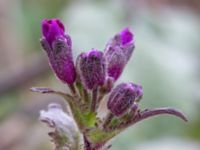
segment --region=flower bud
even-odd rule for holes
[[[42,22],[42,33],[44,37],[45,37],[49,44],[50,45],[52,45],[52,43],[56,38],[58,36],[64,36],[65,29],[63,24],[62,24],[60,20],[56,19],[49,19],[51,20],[44,19]]]
[[[111,95],[110,93],[109,99],[107,105],[108,109],[112,112],[111,113],[118,117],[123,115],[124,114],[131,108],[134,103],[135,100],[139,98],[138,97],[142,95],[141,90],[142,92],[142,87],[138,85],[131,83],[122,83],[120,84],[112,90]]]
[[[108,67],[107,66],[108,75],[116,80],[119,78],[124,68],[131,56],[134,48],[134,37],[132,33],[130,32],[128,28],[126,28],[114,36],[108,43],[105,49],[105,55]]]
[[[73,84],[74,80],[75,82],[76,76],[75,69],[72,54],[72,47],[71,49],[72,44],[71,39],[69,35],[65,35],[65,31],[64,26],[58,19],[49,19],[51,20],[44,19],[42,22],[42,31],[43,37],[41,41],[42,46],[43,48],[46,52],[48,56],[50,64],[53,70],[59,79],[64,82],[69,84]]]
[[[98,87],[96,86],[100,86],[104,84],[105,77],[106,71],[106,66],[104,57],[102,52],[97,50],[92,50],[86,53],[83,53],[79,55],[76,62],[77,68],[77,72],[83,84],[86,89],[94,89]]]

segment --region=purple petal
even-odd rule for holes
[[[121,39],[122,45],[125,45],[132,42],[133,40],[133,34],[128,30],[130,29],[126,28],[125,29],[121,31],[120,36],[121,34]]]
[[[57,36],[62,35],[64,36],[64,32],[65,32],[64,26],[61,22],[61,21],[57,19],[53,19],[47,20],[49,19],[44,19],[42,22],[42,33],[43,35],[49,43],[51,45],[53,41],[54,41]]]

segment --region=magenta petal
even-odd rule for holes
[[[65,28],[63,24],[59,19],[55,19],[55,21],[60,28],[61,29],[62,29],[64,33],[65,29]]]
[[[49,43],[51,45],[53,41],[54,41],[56,37],[62,35],[64,36],[64,32],[65,30],[64,26],[60,20],[58,19],[53,19],[47,20],[49,19],[44,19],[42,22],[42,33],[43,35]]]
[[[121,34],[120,32],[121,37],[122,45],[124,45],[133,41],[133,35],[129,30],[128,28],[124,28],[126,29],[122,30]]]

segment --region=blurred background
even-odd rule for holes
[[[29,88],[33,86],[45,86],[68,91],[67,87],[55,78],[48,65],[47,58],[40,46],[39,39],[41,37],[40,28],[40,23],[43,18],[52,18],[56,17],[60,18],[64,21],[67,31],[72,37],[73,43],[74,59],[80,52],[95,48],[103,50],[108,39],[123,28],[128,26],[135,34],[136,48],[132,57],[119,81],[132,81],[142,85],[144,89],[144,97],[140,104],[141,108],[151,108],[165,106],[175,107],[181,110],[187,115],[189,122],[185,123],[176,118],[167,116],[158,117],[143,121],[130,128],[112,141],[113,145],[111,149],[118,150],[200,150],[200,58],[200,0],[103,0],[57,0],[53,1],[45,0],[0,0],[0,150],[54,150],[47,134],[48,130],[46,126],[38,120],[39,112],[42,109],[46,109],[48,104],[52,102],[56,102],[64,104],[62,99],[58,97],[50,95],[42,95],[30,92]]]

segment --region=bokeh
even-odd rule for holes
[[[135,42],[136,48],[132,57],[119,81],[131,81],[141,84],[144,89],[144,96],[140,105],[141,109],[165,106],[175,107],[181,110],[187,115],[189,122],[185,123],[176,118],[167,116],[158,117],[143,121],[130,128],[121,134],[112,141],[113,145],[111,149],[118,150],[200,150],[200,144],[200,46],[200,0],[98,0],[4,0],[0,0],[0,150],[54,150],[48,136],[48,128],[38,120],[40,110],[46,109],[48,104],[52,102],[61,103],[64,108],[64,103],[62,99],[58,97],[50,95],[42,95],[30,92],[29,88],[33,86],[45,86],[64,91],[68,91],[67,86],[62,84],[52,73],[48,64],[47,58],[40,46],[39,40],[41,36],[40,29],[40,23],[43,18],[52,18],[56,17],[60,18],[64,21],[67,32],[72,36],[74,59],[81,51],[86,51],[92,48],[103,50],[108,39],[123,28],[128,26],[135,34]]]

